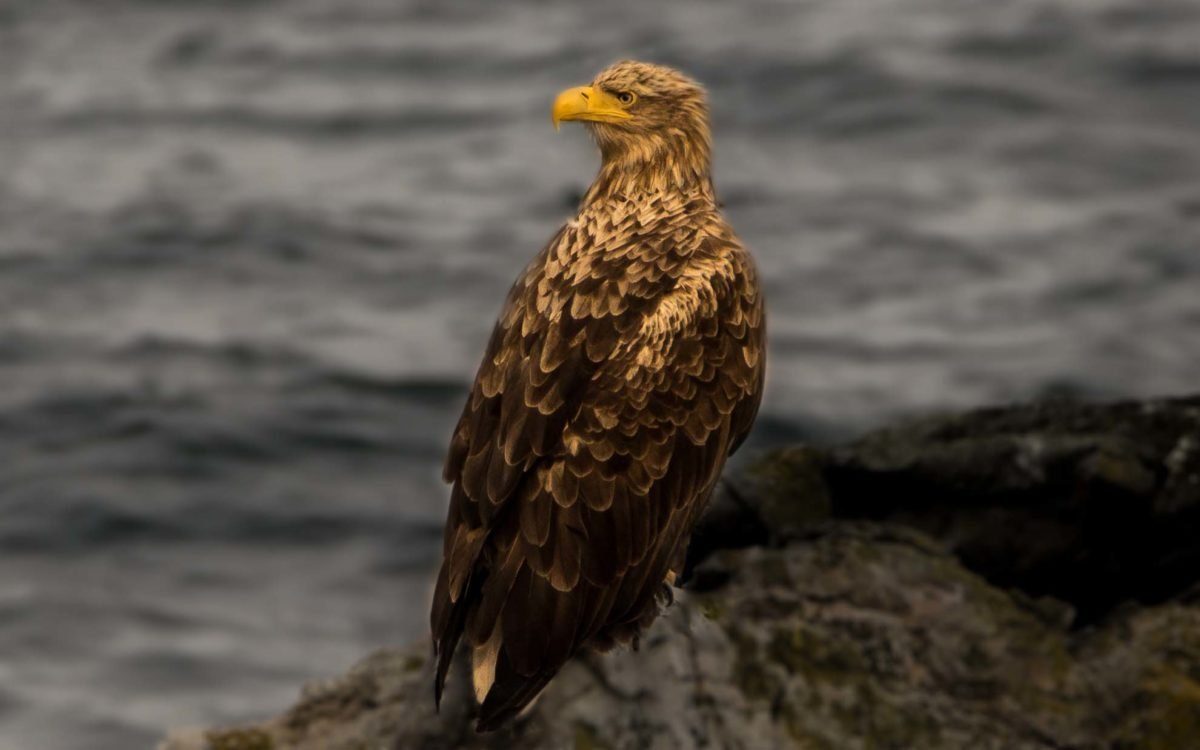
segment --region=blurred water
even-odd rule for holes
[[[338,673],[371,647],[421,638],[445,495],[437,474],[450,427],[503,294],[518,270],[567,216],[597,162],[581,129],[549,130],[548,107],[554,92],[627,55],[680,65],[710,85],[715,119],[717,184],[729,217],[758,257],[770,297],[771,372],[758,445],[803,436],[829,440],[906,413],[1059,393],[1124,397],[1195,390],[1200,334],[1200,6],[1190,0],[859,1],[606,3],[572,7],[544,2],[0,0],[0,684],[0,748],[149,747],[165,726],[235,721],[273,713],[291,702],[302,680]]]

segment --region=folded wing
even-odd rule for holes
[[[472,650],[476,696],[481,702],[480,729],[489,729],[526,706],[579,646],[629,641],[657,614],[656,593],[685,550],[688,536],[728,456],[747,434],[761,398],[763,363],[762,305],[750,259],[734,241],[708,238],[676,268],[649,272],[634,280],[598,263],[557,287],[552,256],[542,255],[512,290],[453,438],[444,476],[454,484],[431,620],[439,666],[435,692],[439,695],[457,643],[464,639]]]

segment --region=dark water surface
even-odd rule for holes
[[[421,638],[445,492],[437,478],[444,443],[500,301],[513,276],[567,216],[597,163],[581,128],[554,135],[547,118],[552,94],[625,55],[679,64],[712,87],[719,190],[730,218],[761,263],[771,307],[771,373],[758,445],[800,436],[838,438],[902,414],[1058,393],[1124,397],[1195,390],[1200,354],[1200,6],[1191,0],[697,2],[562,4],[535,2],[0,0],[0,748],[127,748],[151,746],[166,726],[230,722],[273,713],[291,702],[302,680],[337,674],[371,647]]]

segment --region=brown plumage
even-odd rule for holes
[[[704,507],[727,457],[744,440],[758,410],[764,371],[764,311],[752,261],[717,210],[710,174],[710,139],[703,88],[673,69],[625,61],[602,72],[590,86],[564,91],[554,105],[554,120],[584,120],[602,151],[602,168],[573,219],[565,225],[525,270],[508,295],[451,443],[443,475],[453,486],[431,619],[438,668],[435,689],[438,700],[457,644],[464,640],[471,654],[480,730],[492,729],[530,703],[575,651],[631,642],[658,614],[665,583],[678,574],[693,524]]]

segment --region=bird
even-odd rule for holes
[[[431,613],[437,706],[458,645],[470,654],[477,732],[491,732],[522,712],[572,656],[632,645],[671,600],[671,587],[681,573],[691,529],[706,506],[728,457],[745,441],[759,409],[766,369],[764,304],[753,260],[720,212],[712,179],[710,129],[706,91],[697,81],[667,66],[627,60],[612,64],[586,85],[565,89],[552,103],[552,123],[582,122],[602,155],[600,169],[572,217],[523,271],[507,295],[449,446],[443,477],[452,486]]]

